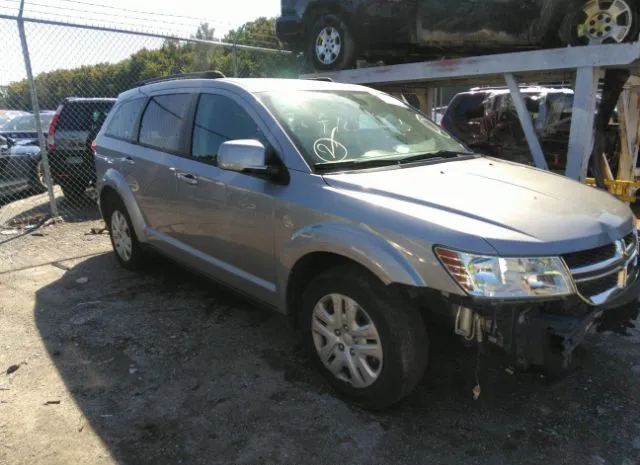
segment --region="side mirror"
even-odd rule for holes
[[[257,172],[261,171],[266,172],[267,168],[267,158],[266,149],[262,143],[256,140],[250,139],[244,140],[233,140],[224,142],[219,146],[217,161],[220,168],[225,170],[239,172]]]
[[[221,144],[218,151],[217,162],[218,167],[224,170],[256,175],[282,183],[288,183],[288,171],[279,163],[269,164],[268,150],[260,141],[253,139],[240,139],[236,140],[227,141]]]

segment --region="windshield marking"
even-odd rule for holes
[[[340,142],[335,139],[335,134],[338,128],[334,127],[331,132],[330,138],[324,137],[316,140],[313,145],[313,149],[316,156],[324,162],[328,162],[341,161],[347,158],[348,154],[348,149]]]

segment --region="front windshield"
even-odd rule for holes
[[[357,162],[371,160],[396,160],[423,155],[427,158],[444,152],[469,153],[466,148],[432,122],[406,104],[384,93],[372,91],[279,91],[260,94],[259,98],[285,129],[309,164],[314,166],[353,161]]]
[[[37,132],[35,115],[28,114],[28,115],[19,116],[12,119],[0,127],[0,131],[7,132]],[[47,131],[52,120],[53,114],[40,114],[41,125],[43,132]]]

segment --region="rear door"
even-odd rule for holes
[[[362,14],[356,14],[356,20],[351,22],[356,23],[355,28],[360,24],[365,28],[365,41],[372,45],[379,44],[409,43],[411,37],[411,33],[415,27],[417,6],[419,0],[367,0],[362,3]]]
[[[530,33],[532,25],[537,22],[540,14],[540,0],[451,0],[447,1],[435,0],[418,0],[419,4],[417,16],[419,25],[418,36],[425,45],[436,42],[443,44],[450,43],[457,46],[464,42],[479,48],[495,45],[518,45],[531,42],[532,38]]]
[[[186,121],[196,94],[184,93],[167,94],[156,95],[149,99],[143,112],[137,137],[137,144],[130,160],[126,160],[127,179],[151,233],[151,239],[155,239],[156,246],[175,253],[168,240],[179,222],[179,212],[176,203],[177,199],[175,162],[187,153]]]
[[[125,178],[129,176],[129,167],[133,166],[134,161],[133,154],[135,147],[131,144],[136,140],[137,134],[137,126],[142,111],[147,101],[147,97],[141,97],[119,103],[113,110],[113,115],[108,122],[104,132],[105,138],[102,142],[95,156],[97,160],[96,166],[98,177],[101,177],[108,168],[112,167],[122,174]]]

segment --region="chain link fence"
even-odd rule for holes
[[[193,37],[181,37],[164,31],[151,33],[100,26],[85,26],[48,20],[13,17],[0,14],[0,40],[3,48],[0,70],[0,272],[24,268],[63,259],[84,240],[78,235],[103,232],[93,187],[96,180],[93,141],[119,94],[140,81],[167,75],[216,69],[229,76],[250,77],[294,77],[301,71],[298,58],[282,49],[270,30],[271,20],[260,18],[228,33],[222,41],[213,38],[214,31],[206,24],[201,24]],[[51,234],[47,232],[70,224],[83,225],[71,235]],[[35,237],[40,240],[25,249],[24,242]]]

